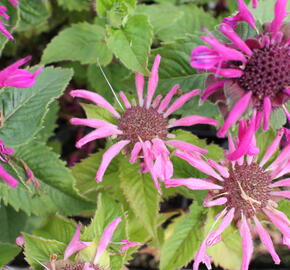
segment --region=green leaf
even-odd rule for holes
[[[278,202],[278,207],[277,209],[281,211],[287,215],[289,219],[290,217],[290,201],[288,200],[282,200]]]
[[[172,234],[168,239],[166,239],[161,250],[160,265],[161,270],[171,270],[177,269],[187,264],[193,257],[198,248],[201,241],[200,228],[202,220],[201,217],[203,213],[203,207],[192,204],[190,207],[190,211],[187,216],[183,219],[176,225]]]
[[[113,117],[111,113],[107,110],[101,107],[91,104],[81,104],[83,108],[85,111],[87,118],[93,118],[102,120],[106,121],[110,123],[114,123],[116,122],[116,118]]]
[[[71,11],[79,11],[88,10],[91,4],[89,0],[57,0],[58,5],[59,5],[65,9]]]
[[[84,64],[90,64],[98,62],[102,65],[106,65],[111,62],[112,58],[112,54],[104,41],[105,39],[105,29],[101,26],[90,24],[86,22],[82,22],[84,23],[75,24],[70,27],[63,30],[57,36],[53,38],[44,51],[41,62],[44,64],[55,62],[64,61],[78,61]]]
[[[20,1],[20,20],[19,25],[17,28],[17,32],[26,32],[25,35],[29,31],[39,32],[39,29],[43,29],[44,26],[46,26],[51,15],[51,9],[50,5],[48,1],[30,0],[26,0],[28,1]]]
[[[287,123],[287,119],[285,115],[284,110],[281,108],[280,108],[276,110],[271,114],[270,121],[270,126],[275,130],[279,129],[280,128]]]
[[[160,197],[156,188],[149,174],[141,174],[139,164],[130,164],[127,159],[123,158],[120,162],[119,169],[120,167],[119,175],[121,183],[121,187],[128,201],[128,202],[134,213],[139,219],[151,236],[155,238],[157,231],[157,218],[159,209],[159,205]]]
[[[5,121],[4,123],[4,127],[0,129],[0,137],[4,140],[5,144],[14,147],[27,142],[40,130],[49,105],[58,97],[62,94],[65,88],[72,76],[72,72],[70,70],[58,68],[52,68],[50,67],[45,69],[37,78],[35,85],[29,88],[24,89],[20,89],[9,87],[3,89],[0,98],[0,109],[4,114]]]
[[[58,155],[51,151],[44,145],[37,143],[32,143],[19,147],[16,151],[16,156],[24,161],[32,171],[37,179],[39,180],[41,188],[40,190],[33,191],[31,186],[25,186],[21,184],[15,189],[9,187],[8,185],[1,182],[0,197],[5,204],[10,204],[15,210],[22,209],[27,215],[34,214],[41,216],[57,212],[64,215],[75,215],[80,213],[81,211],[93,209],[94,205],[85,201],[74,189],[73,186],[75,180],[67,168],[65,168],[64,163],[60,160]],[[22,168],[16,168],[18,177],[26,178]]]
[[[71,220],[57,214],[53,216],[49,216],[43,224],[37,229],[32,232],[37,236],[39,236],[48,239],[56,240],[60,242],[66,243],[68,244],[71,240],[76,230],[76,223]]]
[[[212,257],[213,261],[216,266],[220,266],[225,269],[239,270],[241,266],[242,257],[242,253],[241,238],[238,230],[234,225],[230,225],[222,234],[222,237],[221,241],[213,246],[207,248],[208,255]],[[210,208],[208,213],[207,220],[205,225],[204,234],[205,238],[212,227],[216,220],[214,218],[217,213],[213,208]],[[217,228],[218,224],[214,227]],[[212,231],[216,229],[213,228]]]
[[[35,269],[39,270],[43,268],[37,261],[37,260],[42,263],[44,263],[50,261],[50,255],[53,254],[57,255],[58,258],[62,258],[66,247],[66,244],[63,243],[55,240],[51,240],[36,236],[24,233],[23,235],[25,240],[25,247],[24,252],[26,261]]]
[[[0,260],[0,267],[4,266],[5,265],[11,261],[21,250],[18,246],[7,243],[0,242],[0,255],[1,253]]]
[[[96,1],[96,7],[97,13],[101,16],[106,16],[107,12],[113,9],[118,10],[118,12],[122,14],[123,16],[131,12],[135,9],[136,5],[136,0],[93,0]]]
[[[17,27],[19,22],[19,7],[15,7],[11,5],[12,4],[7,1],[9,0],[4,0],[0,2],[7,8],[7,10],[6,12],[10,17],[8,21],[5,20],[5,24],[6,24],[9,26],[5,27],[11,34]],[[0,56],[2,53],[2,51],[9,40],[1,32],[0,35]]]
[[[256,136],[257,146],[260,150],[258,158],[259,162],[262,159],[267,149],[271,143],[274,139],[276,135],[276,133],[273,129],[269,129],[269,130],[265,132],[266,131],[258,131],[256,134]]]
[[[148,57],[150,52],[150,47],[152,42],[153,34],[152,27],[149,22],[147,16],[141,14],[130,17],[122,29],[115,30],[111,29],[109,37],[107,41],[109,47],[127,68],[132,70],[132,71],[141,73],[145,75],[149,75],[149,71],[147,68]]]

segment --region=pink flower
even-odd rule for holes
[[[0,71],[0,87],[5,87],[9,86],[19,88],[26,88],[30,87],[35,84],[35,78],[44,70],[41,68],[39,68],[33,73],[27,70],[21,69],[18,68],[29,61],[30,61],[31,57],[29,56],[30,57],[26,57],[19,60],[13,64]]]
[[[23,248],[25,243],[25,240],[23,236],[20,236],[16,238],[16,241],[15,241],[18,246]]]
[[[17,7],[19,5],[19,1],[17,0],[7,0],[15,7]]]
[[[254,17],[248,9],[243,0],[238,0],[239,12],[234,17],[226,18],[219,28],[220,32],[230,40],[230,43],[217,40],[210,32],[208,36],[200,37],[211,47],[201,46],[194,49],[191,56],[191,66],[200,70],[206,70],[216,75],[214,76],[209,76],[206,83],[207,87],[201,97],[202,100],[209,98],[227,110],[224,114],[226,118],[225,122],[218,133],[218,137],[224,137],[231,126],[246,112],[250,112],[256,118],[256,130],[262,125],[265,131],[269,128],[270,115],[277,108],[282,107],[289,119],[289,114],[285,106],[286,102],[290,100],[290,93],[289,89],[290,79],[289,73],[290,63],[290,38],[289,33],[290,23],[282,23],[287,14],[286,10],[287,4],[287,0],[277,0],[275,7],[275,16],[273,22],[264,24],[264,32],[246,40],[242,40],[234,30],[235,27],[239,21],[245,21],[253,28],[257,30]]]
[[[16,188],[18,184],[18,181],[6,171],[2,165],[0,163],[0,178],[4,180],[7,184],[13,188]],[[11,148],[6,147],[1,139],[0,140],[0,162],[7,163],[9,160],[9,155],[12,155],[14,152],[15,151]]]
[[[143,243],[139,242],[132,242],[127,240],[123,240],[121,241],[123,245],[121,248],[121,252],[123,253],[128,249],[132,247],[143,245]]]
[[[13,36],[9,33],[9,31],[5,28],[5,24],[1,21],[0,22],[0,31],[9,39],[14,40]],[[0,16],[2,16],[5,20],[9,20],[10,16],[6,13],[7,9],[5,6],[0,6]],[[9,0],[10,3],[15,7],[19,5],[19,4],[18,0]]]
[[[118,142],[112,145],[104,155],[100,166],[96,176],[98,182],[102,181],[104,174],[112,159],[124,149],[125,154],[130,154],[130,162],[133,163],[139,158],[145,171],[150,172],[156,187],[160,192],[160,186],[158,179],[162,181],[171,177],[173,173],[173,167],[170,158],[170,152],[167,147],[174,147],[188,152],[197,153],[206,153],[207,151],[196,146],[177,140],[169,139],[170,135],[168,129],[177,126],[189,126],[197,124],[207,124],[216,126],[218,121],[205,117],[199,116],[189,116],[170,122],[168,117],[173,113],[180,108],[191,98],[199,94],[200,90],[193,90],[179,97],[170,105],[171,100],[180,86],[175,84],[164,98],[160,94],[153,99],[158,83],[158,70],[161,57],[157,55],[154,62],[148,84],[147,95],[144,97],[143,91],[144,87],[144,77],[140,74],[136,73],[136,87],[139,104],[137,106],[135,101],[130,102],[123,92],[119,93],[126,109],[121,113],[117,112],[114,107],[98,94],[84,90],[76,90],[71,92],[71,96],[83,98],[92,101],[97,105],[106,109],[117,119],[117,124],[113,124],[99,119],[83,119],[75,118],[71,119],[71,123],[75,125],[84,125],[96,129],[78,141],[76,145],[79,148],[85,144],[96,139],[108,137],[112,135],[117,137]]]
[[[284,133],[284,129],[280,129],[275,139],[268,148],[262,158],[258,159],[258,153],[254,138],[247,140],[248,144],[239,149],[243,139],[246,135],[244,130],[245,126],[241,124],[239,130],[239,138],[233,140],[229,137],[229,149],[227,152],[226,159],[218,163],[211,160],[206,161],[190,154],[179,151],[178,156],[184,159],[194,167],[207,174],[209,178],[203,179],[171,179],[165,181],[166,187],[185,186],[193,190],[202,190],[206,189],[210,190],[204,202],[204,206],[209,207],[219,206],[223,205],[224,208],[217,217],[217,221],[221,219],[221,223],[215,231],[210,231],[202,243],[196,255],[193,269],[198,270],[200,263],[206,264],[207,268],[211,269],[210,258],[206,252],[207,247],[213,246],[221,240],[223,231],[233,222],[237,224],[242,238],[243,257],[242,260],[241,270],[248,270],[253,250],[253,245],[251,233],[253,226],[258,234],[261,241],[267,249],[274,260],[275,264],[279,264],[280,260],[276,252],[270,236],[259,220],[265,218],[273,224],[283,235],[283,244],[289,245],[290,229],[290,222],[286,215],[276,209],[277,205],[276,202],[285,198],[290,198],[290,191],[284,188],[290,186],[290,178],[285,178],[290,171],[290,157],[289,152],[290,146],[290,142],[283,149],[273,161],[271,161],[273,156],[279,148],[280,143]],[[234,155],[238,150],[239,155],[235,156]],[[283,190],[279,189],[283,186]]]

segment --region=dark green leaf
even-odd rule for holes
[[[4,243],[0,242],[0,255],[1,253],[0,260],[0,267],[4,266],[5,265],[11,261],[21,250],[18,246],[7,243]]]

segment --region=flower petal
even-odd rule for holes
[[[209,207],[220,205],[223,205],[228,201],[226,197],[220,197],[220,198],[213,200],[207,201],[203,203],[204,206]]]
[[[273,35],[275,37],[279,31],[282,25],[284,18],[288,15],[287,12],[287,4],[288,0],[277,0],[275,4],[275,16],[270,26],[270,31]]]
[[[102,128],[106,127],[113,128],[117,129],[118,127],[115,125],[102,120],[96,119],[89,119],[75,118],[71,118],[70,121],[71,124],[74,125],[82,125],[87,126],[93,128]]]
[[[213,83],[208,86],[205,90],[201,96],[201,100],[204,101],[210,96],[217,91],[222,88],[223,88],[223,87],[226,82],[226,80],[220,80],[218,81]]]
[[[264,99],[263,106],[264,117],[263,130],[268,130],[269,128],[270,117],[272,109],[271,101],[269,97],[265,97]]]
[[[144,102],[143,98],[144,82],[144,76],[142,74],[136,73],[135,79],[135,83],[137,91],[137,94],[140,106],[143,106],[143,102]]]
[[[191,115],[193,116],[187,116],[182,118],[178,120],[177,120],[168,126],[168,128],[179,126],[190,126],[198,124],[205,124],[210,125],[217,126],[219,122],[218,121],[211,118],[201,116],[197,116]]]
[[[5,171],[4,167],[1,164],[0,166],[0,178],[2,178],[7,184],[13,188],[16,188],[18,186],[18,182],[15,178]]]
[[[124,92],[122,90],[119,94],[124,104],[127,109],[131,108],[131,105]]]
[[[184,179],[182,178],[179,178],[175,179],[168,179],[164,181],[166,188],[181,186],[185,186],[190,189],[193,190],[204,190],[219,189],[223,189],[223,187],[207,181],[202,179],[194,178],[188,178]]]
[[[158,112],[161,113],[166,109],[172,99],[172,98],[176,93],[180,86],[181,85],[177,84],[176,85],[175,84],[167,94],[163,100],[160,104],[159,109],[158,107]]]
[[[205,149],[203,149],[199,147],[183,141],[177,140],[169,140],[165,142],[167,143],[166,144],[170,146],[175,147],[183,151],[190,152],[198,152],[202,154],[205,154],[209,151]]]
[[[142,148],[142,146],[140,142],[139,142],[135,143],[135,144],[132,150],[130,159],[130,163],[134,163],[138,157],[139,154]]]

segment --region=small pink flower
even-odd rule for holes
[[[18,68],[29,61],[30,61],[31,57],[26,57],[19,60],[13,64],[0,71],[0,87],[5,87],[9,86],[19,88],[26,88],[30,87],[36,83],[35,78],[44,70],[41,68],[39,68],[33,73],[27,70],[21,69]]]
[[[208,174],[208,178],[204,179],[196,179],[192,178],[184,179],[171,179],[164,181],[167,187],[185,186],[193,190],[202,190],[206,189],[210,190],[205,199],[204,206],[209,207],[219,206],[223,205],[224,209],[218,215],[216,221],[221,220],[220,224],[215,231],[210,231],[202,243],[196,255],[193,269],[198,270],[200,263],[206,264],[207,268],[211,269],[210,258],[206,252],[207,247],[212,246],[221,241],[224,230],[233,222],[238,225],[242,241],[243,254],[241,270],[248,270],[253,250],[253,243],[251,233],[251,229],[254,227],[261,241],[268,251],[276,264],[280,264],[280,258],[276,252],[270,236],[259,220],[263,218],[271,222],[283,235],[283,243],[289,246],[290,232],[290,221],[286,215],[276,209],[277,201],[290,198],[290,191],[284,188],[290,187],[290,178],[285,178],[290,172],[290,157],[289,153],[290,145],[290,141],[273,161],[272,158],[278,149],[284,133],[284,129],[279,130],[275,139],[270,145],[261,159],[258,159],[258,152],[255,142],[254,134],[248,137],[247,132],[251,134],[251,131],[247,131],[246,123],[243,119],[239,127],[239,137],[234,140],[229,136],[229,148],[226,152],[226,159],[218,163],[211,160],[206,161],[197,157],[179,151],[178,156],[185,160],[194,167],[204,173]],[[243,144],[243,140],[247,141],[247,145]]]
[[[290,101],[290,93],[289,89],[290,79],[289,73],[290,63],[290,40],[289,32],[290,22],[282,23],[287,15],[287,0],[277,0],[275,6],[275,16],[272,22],[263,24],[264,32],[256,35],[255,37],[244,40],[238,36],[234,29],[238,22],[243,21],[247,22],[252,28],[258,31],[255,24],[255,19],[245,4],[243,0],[238,0],[239,12],[233,17],[225,18],[219,28],[220,32],[230,40],[229,43],[217,40],[210,32],[208,36],[200,37],[211,47],[201,46],[193,49],[191,56],[191,66],[200,70],[206,70],[212,72],[215,76],[209,76],[206,83],[207,87],[201,97],[202,101],[210,98],[228,111],[223,111],[226,119],[218,133],[218,137],[224,137],[232,125],[245,113],[250,111],[256,120],[256,130],[262,125],[265,131],[269,128],[270,117],[273,111],[279,107],[283,108],[287,117],[290,115],[285,106],[286,102]],[[256,5],[257,1],[252,2]]]
[[[19,5],[19,1],[17,0],[7,0],[15,7],[17,7]]]
[[[16,241],[15,241],[18,246],[23,248],[25,243],[25,240],[23,236],[20,236],[16,238]]]
[[[171,140],[168,129],[177,126],[189,126],[197,124],[207,124],[216,126],[218,121],[205,117],[199,116],[189,116],[170,122],[168,117],[177,110],[181,108],[185,103],[193,97],[199,94],[200,90],[193,90],[179,97],[170,105],[171,100],[180,86],[175,84],[164,98],[159,95],[153,99],[158,83],[158,70],[161,58],[158,54],[154,62],[148,84],[147,94],[144,98],[144,77],[140,74],[136,73],[136,87],[139,104],[135,105],[136,101],[130,102],[123,92],[119,93],[126,110],[121,113],[117,112],[114,107],[98,94],[84,90],[76,90],[71,92],[71,96],[82,98],[92,101],[97,105],[106,109],[117,119],[118,123],[114,124],[98,119],[83,119],[75,118],[71,119],[71,123],[75,125],[84,125],[96,129],[78,141],[76,145],[79,148],[91,141],[101,138],[105,138],[113,135],[117,137],[118,142],[111,146],[104,155],[100,166],[96,176],[98,182],[102,181],[104,174],[112,159],[122,151],[130,155],[130,162],[134,163],[138,158],[143,165],[143,171],[150,172],[156,187],[160,192],[160,186],[158,179],[162,181],[172,176],[173,172],[173,167],[170,158],[170,152],[167,147],[173,147],[193,153],[206,153],[207,151],[196,146],[177,140]]]
[[[128,249],[132,247],[143,245],[143,243],[137,242],[132,242],[127,240],[123,240],[121,241],[123,245],[121,248],[121,253],[123,253]]]
[[[8,185],[14,188],[16,188],[18,184],[18,181],[5,170],[4,168],[0,163],[0,178],[4,180]],[[1,139],[0,140],[0,162],[6,163],[10,160],[9,155],[12,155],[14,152],[15,151],[11,148],[6,147]]]

